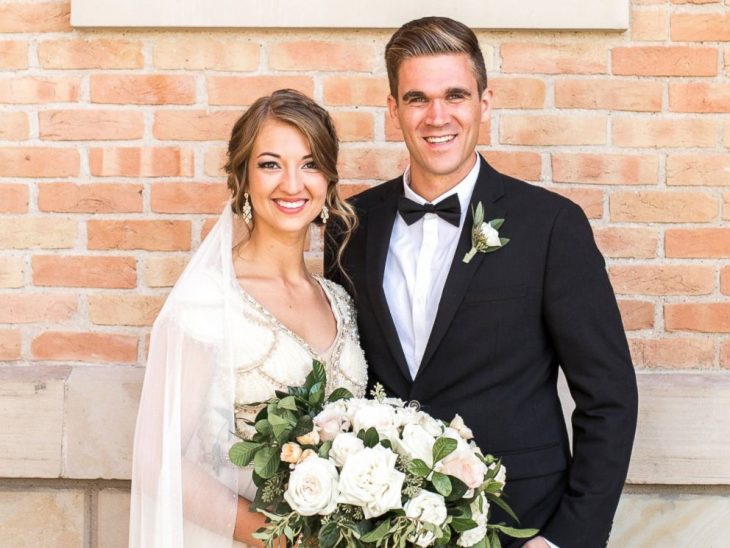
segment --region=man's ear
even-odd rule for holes
[[[492,104],[493,97],[493,93],[491,89],[488,88],[484,90],[480,99],[481,117],[481,122],[486,122],[490,119]]]
[[[401,128],[400,123],[398,117],[398,103],[396,99],[390,94],[387,99],[387,103],[388,111],[390,117],[395,126],[400,130]]]

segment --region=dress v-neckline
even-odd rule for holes
[[[234,277],[235,284],[239,289],[242,296],[277,328],[285,333],[297,342],[314,358],[321,362],[324,356],[333,355],[333,351],[340,339],[342,331],[341,318],[340,314],[337,308],[335,300],[326,287],[322,278],[318,275],[312,274],[312,276],[321,288],[328,302],[336,323],[336,333],[330,345],[323,351],[318,351],[303,338],[291,329],[265,307],[244,288],[238,279]]]

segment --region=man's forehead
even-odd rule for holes
[[[457,54],[446,54],[412,57],[403,61],[398,70],[398,92],[401,97],[407,93],[421,93],[427,95],[440,95],[445,94],[452,89],[460,89],[475,93],[477,89],[477,83],[471,60],[466,54],[459,53]]]

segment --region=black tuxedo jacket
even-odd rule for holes
[[[470,205],[483,204],[486,220],[505,218],[499,234],[511,241],[495,253],[477,253],[468,264],[461,261],[471,246],[472,215],[468,212],[426,349],[415,380],[410,376],[381,284],[398,198],[402,193],[402,177],[383,183],[351,199],[360,221],[341,260],[350,281],[337,268],[335,251],[341,238],[337,226],[331,224],[326,237],[325,262],[327,274],[350,289],[356,301],[361,341],[369,366],[370,383],[380,382],[388,392],[405,400],[418,400],[425,411],[448,421],[458,412],[472,429],[481,450],[502,458],[507,468],[507,499],[526,527],[540,527],[540,533],[561,548],[605,546],[627,471],[635,429],[637,400],[635,376],[615,298],[589,224],[581,208],[562,196],[501,174],[480,157],[481,167]],[[563,369],[577,407],[572,417],[573,437],[572,457],[556,387],[559,366]]]

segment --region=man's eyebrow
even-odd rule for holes
[[[446,95],[459,95],[467,97],[469,97],[473,94],[467,89],[458,87],[447,88]]]
[[[409,91],[405,93],[404,93],[402,97],[402,100],[407,102],[413,99],[416,99],[425,98],[425,94],[423,92],[419,91]]]

